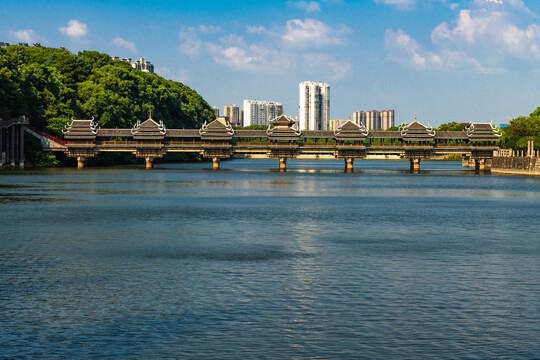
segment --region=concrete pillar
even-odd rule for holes
[[[219,157],[215,157],[212,159],[213,163],[213,169],[220,169],[220,159]]]
[[[146,163],[146,169],[149,169],[153,168],[153,164],[154,158],[150,157],[146,157],[145,159]]]
[[[0,169],[3,165],[3,132],[4,132],[2,128],[0,128]]]
[[[345,166],[346,170],[353,170],[354,166],[354,158],[346,158],[345,161]]]
[[[415,171],[419,171],[420,169],[420,159],[410,159],[410,170]]]
[[[279,168],[282,169],[286,169],[286,166],[287,158],[280,158],[279,161]]]
[[[19,160],[19,166],[20,168],[24,168],[25,159],[24,148],[24,135],[25,133],[23,125],[19,126],[20,135]]]
[[[479,165],[479,167],[478,167],[480,171],[486,170],[485,169],[485,160],[481,159],[483,160],[480,160],[478,161]]]
[[[76,166],[80,169],[83,168],[87,166],[87,159],[84,157],[77,157],[78,166]]]
[[[12,167],[15,167],[15,127],[13,126],[12,125],[9,129],[10,133],[11,131],[10,152],[10,162]]]

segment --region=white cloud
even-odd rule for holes
[[[14,37],[17,41],[22,42],[31,43],[35,42],[38,38],[37,34],[31,29],[20,29],[22,30],[13,31],[9,31],[9,35]]]
[[[540,27],[534,23],[525,27],[521,27],[513,23],[509,12],[502,9],[493,9],[479,8],[475,9],[461,10],[452,28],[448,23],[444,22],[437,26],[431,33],[431,39],[434,44],[447,47],[462,48],[467,47],[470,52],[489,52],[504,55],[511,55],[521,57],[533,57],[538,58],[540,54],[537,50],[540,46]],[[500,3],[491,1],[496,4]]]
[[[202,33],[209,34],[213,34],[221,32],[222,30],[219,26],[209,25],[200,25],[198,29],[199,32]]]
[[[373,0],[377,3],[393,6],[394,6],[399,9],[405,10],[414,8],[416,4],[416,0]]]
[[[320,12],[321,11],[319,3],[314,1],[302,1],[296,2],[292,1],[287,1],[289,2],[287,4],[291,7],[293,7],[304,10],[308,13],[316,12]]]
[[[242,35],[231,33],[216,39],[215,35],[202,31],[201,27],[184,27],[179,34],[180,42],[180,51],[186,55],[196,57],[205,54],[209,55],[213,62],[242,72],[258,72],[281,73],[291,70],[321,72],[329,77],[341,77],[351,70],[350,60],[336,60],[333,55],[325,54],[319,50],[326,46],[346,44],[344,35],[349,33],[350,29],[344,26],[339,26],[335,28],[316,20],[308,19],[304,21],[296,19],[287,22],[283,27],[270,30],[263,26],[246,26],[245,31],[248,36],[249,41]],[[319,49],[315,56],[307,55],[309,51],[314,48]]]
[[[198,38],[197,31],[194,27],[183,27],[179,34],[179,38],[181,42],[179,48],[181,52],[185,55],[192,57],[199,56],[201,51],[202,41]]]
[[[304,48],[313,46],[318,48],[329,45],[344,45],[345,42],[341,35],[351,32],[349,28],[342,26],[338,29],[334,29],[330,26],[318,20],[308,18],[303,21],[300,19],[294,19],[287,21],[285,33],[282,36],[283,41],[287,44],[296,47],[302,47]]]
[[[527,24],[531,17],[537,19],[536,15],[526,8],[522,0],[470,0],[469,8],[460,10],[453,21],[443,22],[436,26],[431,32],[430,37],[431,43],[427,45],[427,49],[409,35],[402,30],[387,29],[385,36],[386,59],[410,67],[421,69],[434,68],[441,69],[464,68],[472,68],[482,72],[493,71],[504,69],[506,64],[517,60],[533,63],[540,59],[540,26],[534,23]]]
[[[87,35],[88,33],[88,29],[87,24],[83,23],[80,22],[74,19],[70,19],[66,27],[60,27],[59,30],[61,33],[71,38],[75,39],[83,37]]]
[[[112,45],[129,50],[130,52],[135,53],[137,52],[137,50],[134,43],[130,41],[128,41],[120,37],[115,37],[111,42]]]
[[[385,33],[385,47],[387,52],[386,59],[410,67],[418,69],[426,69],[433,68],[443,70],[447,70],[462,67],[469,67],[484,72],[489,71],[483,67],[474,59],[462,52],[443,49],[437,52],[432,52],[424,50],[422,46],[414,39],[410,35],[399,29],[395,31],[391,29],[387,29]]]
[[[250,34],[261,34],[271,36],[278,36],[278,33],[267,28],[263,26],[255,26],[247,25],[246,28],[247,33]]]
[[[310,69],[323,69],[327,70],[328,76],[330,80],[340,79],[345,77],[351,71],[352,67],[350,59],[336,59],[329,55],[324,53],[307,53],[302,55],[302,65]]]
[[[255,72],[255,71],[278,72],[290,68],[291,64],[290,59],[280,56],[282,55],[278,50],[267,47],[260,44],[254,44],[239,46],[223,46],[222,44],[206,43],[206,48],[213,58],[214,62],[242,71]]]

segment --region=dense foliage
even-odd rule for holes
[[[233,129],[244,130],[264,130],[268,129],[268,125],[261,125],[251,124],[253,125],[245,126],[233,126],[232,125]]]
[[[539,107],[527,117],[523,116],[517,117],[513,119],[509,122],[508,126],[501,129],[503,135],[501,143],[505,147],[520,150],[526,150],[528,141],[533,139],[534,143],[535,149],[540,150],[540,107]]]
[[[439,131],[462,131],[466,129],[470,124],[465,122],[455,123],[457,122],[450,122],[448,123],[442,124],[437,128],[434,130]]]
[[[198,93],[183,84],[165,79],[155,74],[151,74],[136,70],[126,62],[113,60],[107,55],[92,51],[83,51],[76,55],[60,49],[37,47],[10,46],[6,48],[0,48],[0,116],[29,115],[31,125],[38,128],[45,129],[56,135],[61,135],[61,131],[72,116],[77,119],[89,119],[93,117],[102,128],[129,128],[138,120],[146,120],[151,109],[154,120],[163,120],[167,128],[199,128],[204,121],[214,120],[214,114],[211,108]]]

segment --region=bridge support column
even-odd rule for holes
[[[146,157],[145,160],[145,164],[146,164],[145,168],[148,169],[149,169],[153,168],[153,164],[154,158],[150,157]]]
[[[25,159],[24,148],[24,137],[25,133],[23,125],[19,126],[20,135],[20,139],[19,162],[19,166],[20,168],[24,168]]]
[[[420,169],[420,159],[410,159],[410,170],[413,171],[419,171]]]
[[[220,158],[216,157],[215,157],[212,159],[213,163],[213,169],[220,169]]]
[[[11,146],[10,153],[10,162],[12,167],[15,167],[15,127],[13,126],[12,125],[9,129],[10,133],[11,131],[11,135],[10,148]]]
[[[3,156],[3,135],[4,131],[1,127],[0,130],[0,169],[3,165],[3,161],[4,163]]]
[[[475,160],[475,170],[478,171],[484,171],[485,169],[485,160],[483,159],[479,159]]]
[[[354,166],[354,158],[346,158],[345,161],[345,169],[348,170],[353,170]]]
[[[279,166],[280,170],[285,170],[286,168],[286,166],[287,158],[280,158],[279,161]]]
[[[84,168],[87,166],[87,158],[80,156],[82,157],[77,157],[77,166],[79,169]]]

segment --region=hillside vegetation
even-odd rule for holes
[[[135,70],[129,63],[112,60],[109,55],[91,51],[83,51],[76,55],[60,49],[39,47],[10,46],[0,49],[0,117],[24,115],[29,116],[31,125],[41,129],[46,129],[57,137],[71,117],[78,119],[89,119],[93,117],[102,128],[131,128],[137,120],[147,119],[150,111],[154,120],[163,120],[167,128],[199,128],[205,120],[210,121],[214,118],[213,110],[202,97],[193,90],[181,83],[165,79],[157,75]]]
[[[503,136],[501,140],[502,146],[518,150],[526,150],[528,141],[533,139],[535,149],[540,151],[540,106],[528,116],[520,116],[510,120],[509,125],[501,129]]]

